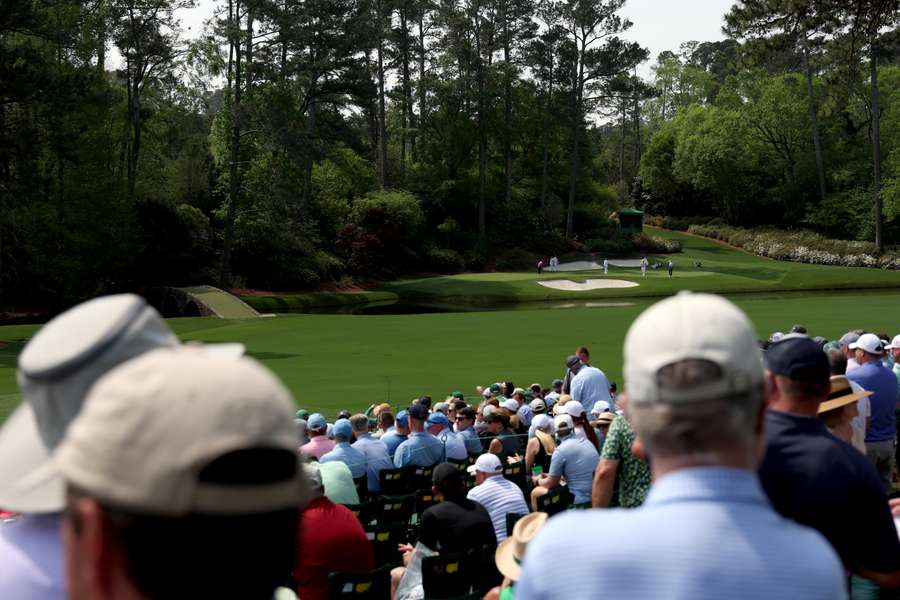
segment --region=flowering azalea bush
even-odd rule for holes
[[[720,240],[743,249],[754,254],[780,260],[826,265],[856,267],[874,267],[888,269],[900,269],[900,251],[894,248],[878,256],[876,245],[871,242],[852,241],[829,239],[808,230],[787,231],[768,228],[754,230],[717,224],[699,225],[689,226],[689,233]]]

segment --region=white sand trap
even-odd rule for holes
[[[568,280],[548,280],[538,281],[537,283],[548,288],[567,291],[587,291],[596,289],[613,288],[625,288],[638,287],[639,283],[624,280],[608,279],[589,279],[582,283],[575,282]]]

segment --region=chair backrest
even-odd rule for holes
[[[491,589],[501,584],[504,578],[497,568],[495,562],[495,556],[497,548],[497,544],[486,544],[477,546],[469,551],[470,557],[470,563],[473,570],[472,582],[477,592],[483,595],[488,593]]]
[[[365,474],[361,476],[353,479],[354,485],[358,493],[361,503],[368,495],[368,476]]]
[[[380,600],[388,596],[390,592],[390,566],[386,565],[372,571],[363,573],[330,573],[328,577],[329,587],[329,600],[343,599],[370,600]]]
[[[574,504],[570,504],[567,508],[567,510],[588,510],[592,508],[592,505],[590,501],[581,503]]]
[[[503,477],[514,483],[523,490],[523,493],[527,496],[529,492],[527,488],[527,478],[525,470],[525,464],[522,460],[518,462],[505,464],[503,470]]]
[[[409,487],[414,490],[430,490],[433,484],[433,472],[437,464],[427,466],[417,466],[413,465],[406,467]]]
[[[537,507],[539,511],[545,512],[551,516],[565,510],[571,502],[571,493],[564,487],[558,486],[547,493],[537,498]]]
[[[527,515],[516,513],[507,513],[505,517],[506,531],[507,537],[511,537],[513,529],[516,523],[522,518]]]
[[[462,472],[466,472],[466,470],[469,465],[468,459],[455,459],[447,458],[446,462],[454,465]]]
[[[379,472],[379,478],[381,493],[386,494],[403,494],[407,493],[407,473],[406,469],[400,468],[394,469],[384,469]]]
[[[415,494],[406,494],[408,495],[388,496],[380,496],[373,500],[374,508],[374,516],[379,524],[394,523],[407,524],[414,513],[415,509]]]
[[[376,565],[380,567],[386,565],[396,565],[402,563],[402,556],[397,549],[398,545],[406,542],[406,526],[402,524],[371,524],[364,527],[367,537],[372,545]]]
[[[374,518],[374,507],[373,502],[365,502],[358,504],[351,504],[343,505],[347,508],[355,515],[362,525],[368,525]]]
[[[471,570],[470,566],[471,558],[467,552],[457,554],[441,554],[422,558],[422,581],[425,598],[444,599],[454,598],[469,593],[471,586]]]
[[[439,503],[440,501],[436,494],[431,490],[418,490],[415,495],[415,514],[417,515],[419,520],[421,520],[422,514],[425,510]]]

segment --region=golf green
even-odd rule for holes
[[[623,338],[632,320],[656,299],[635,299],[618,306],[595,308],[515,310],[409,315],[285,315],[267,319],[227,320],[211,318],[171,319],[171,326],[184,341],[243,342],[251,355],[275,371],[293,391],[299,405],[333,415],[338,409],[361,410],[373,402],[389,400],[394,405],[406,405],[414,396],[426,394],[441,398],[455,389],[474,395],[474,386],[507,379],[524,386],[536,381],[546,385],[564,372],[563,359],[580,344],[591,348],[593,363],[603,369],[611,379],[621,383],[621,357]],[[855,327],[894,335],[899,329],[900,290],[862,292],[820,292],[734,295],[732,299],[751,317],[761,338],[776,330],[785,331],[797,322],[807,326],[811,335],[822,335],[832,339]],[[39,326],[7,326],[0,329],[0,422],[18,403],[14,372],[17,353]]]

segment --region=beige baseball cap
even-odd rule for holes
[[[0,429],[0,507],[9,510],[34,513],[56,512],[64,509],[64,490],[62,480],[49,465],[52,451],[60,443],[69,425],[81,409],[87,393],[97,380],[116,366],[150,350],[176,346],[179,342],[158,313],[140,297],[132,294],[120,294],[95,298],[73,307],[45,324],[27,344],[19,355],[17,377],[23,401]]]
[[[669,403],[681,404],[718,398],[750,390],[753,386],[762,385],[763,377],[762,355],[758,348],[753,327],[747,316],[734,304],[720,296],[687,292],[681,292],[676,295],[656,303],[641,314],[630,327],[624,342],[624,372],[629,401],[635,404]],[[698,359],[711,361],[721,368],[722,377],[708,383],[685,390],[659,389],[658,378],[660,368],[685,359]]]
[[[199,481],[198,473],[213,460],[233,451],[258,448],[283,449],[296,454],[297,437],[294,425],[294,405],[290,394],[272,373],[250,358],[227,356],[198,347],[182,347],[152,351],[114,370],[97,383],[54,456],[54,464],[66,481],[101,499],[120,507],[154,515],[175,517],[193,513],[216,514],[251,514],[301,506],[304,494],[299,465],[295,476],[274,483],[231,485]]]

